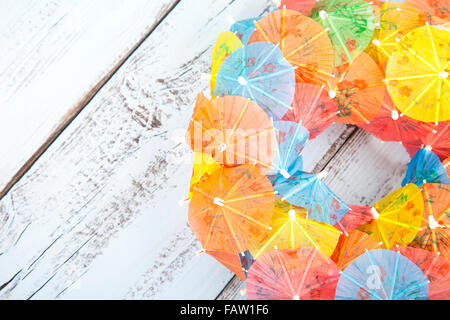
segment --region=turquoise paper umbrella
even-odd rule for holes
[[[237,37],[241,40],[242,44],[244,45],[248,44],[248,42],[256,27],[255,26],[254,21],[260,19],[258,18],[254,19],[249,19],[238,21],[233,24],[230,29],[231,32],[235,33]]]
[[[277,175],[279,174],[286,178],[288,178],[296,172],[302,170],[303,164],[301,153],[309,137],[309,133],[307,129],[301,125],[301,124],[289,121],[276,121],[273,123],[276,130],[277,140],[277,154],[271,169],[269,170],[268,175]]]
[[[426,148],[424,148],[419,150],[411,160],[408,166],[405,178],[402,182],[402,187],[410,183],[413,183],[420,187],[425,183],[436,183],[449,185],[450,181],[447,172],[444,166],[441,162],[438,156],[433,152]]]
[[[295,91],[295,74],[293,66],[284,58],[278,46],[267,42],[256,42],[238,49],[233,52],[229,57],[225,59],[217,75],[217,79],[215,89],[214,96],[228,96],[230,95],[246,97],[251,99],[264,109],[267,114],[275,120],[281,119],[291,107]]]
[[[272,182],[274,186],[274,190],[284,198],[281,198],[296,206],[307,208],[308,217],[314,220],[327,223],[331,225],[335,224],[349,211],[349,207],[332,192],[321,179],[325,173],[323,172],[317,175],[300,171],[298,171],[288,178],[278,175]]]
[[[428,300],[428,280],[422,271],[412,261],[405,257],[399,252],[383,249],[376,249],[367,251],[354,260],[342,273],[337,286],[335,300]]]

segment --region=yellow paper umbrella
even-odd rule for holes
[[[367,224],[360,227],[359,230],[363,231],[374,237],[378,241],[383,242],[383,247],[389,249],[395,245],[408,245],[415,237],[421,228],[424,209],[424,203],[421,191],[415,184],[409,184],[395,191],[376,203],[372,209],[374,220]]]
[[[288,202],[277,199],[275,203],[274,214],[271,223],[271,230],[267,237],[262,242],[258,249],[253,253],[256,259],[261,255],[275,248],[282,249],[297,249],[304,246],[317,247],[320,251],[329,256],[332,254],[338,242],[340,235],[340,231],[328,224],[319,222],[307,218],[307,209],[291,205]]]
[[[422,27],[414,29],[400,40],[396,51],[391,56],[388,63],[386,73],[386,82],[389,93],[397,107],[406,115],[417,120],[428,122],[450,121],[450,82],[448,78],[450,71],[450,32],[444,28],[438,28],[427,25]]]
[[[224,60],[232,53],[243,46],[242,42],[240,40],[234,33],[229,31],[226,31],[219,34],[212,52],[211,67],[211,77],[210,81],[212,98],[214,92],[217,76],[217,75]]]
[[[414,29],[425,25],[426,19],[424,14],[412,6],[404,3],[387,2],[380,6],[379,14],[380,12],[380,26],[375,35],[371,45],[375,50],[377,54],[377,59],[378,63],[385,63],[396,49],[398,40],[402,38],[406,34]]]

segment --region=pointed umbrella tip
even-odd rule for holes
[[[232,17],[234,16],[228,15],[227,17],[227,21],[228,20],[230,24],[233,24],[237,21]]]

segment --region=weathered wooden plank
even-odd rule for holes
[[[0,102],[1,109],[0,126],[0,198],[27,171],[30,166],[76,115],[142,41],[178,1],[174,0],[139,0],[127,1],[121,0],[77,1],[55,0],[38,1],[16,0],[5,0],[0,3]]]
[[[216,0],[206,7],[201,0],[183,0],[116,73],[27,173],[0,202],[2,217],[0,224],[0,277],[0,298],[173,298],[214,299],[232,277],[231,273],[208,256],[196,256],[199,245],[187,225],[187,208],[176,204],[187,192],[191,171],[192,153],[182,141],[197,92],[207,92],[208,83],[199,80],[201,73],[209,71],[210,52],[216,35],[229,27],[226,16],[232,15],[237,19],[262,14],[271,8],[270,1],[256,1],[251,4],[243,0]],[[354,129],[343,126],[334,126],[310,145],[305,165],[311,170],[330,148],[336,148]]]
[[[333,154],[328,160],[323,168],[329,172],[328,176],[324,178],[325,183],[344,201],[353,205],[372,205],[383,197],[400,187],[408,165],[409,157],[402,145],[396,142],[382,142],[360,128],[351,135],[351,136],[345,144],[343,144],[338,153]],[[220,299],[243,299],[247,296],[240,294],[241,290],[245,288],[245,284],[237,278],[233,278],[217,298]]]

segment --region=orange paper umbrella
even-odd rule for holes
[[[348,234],[351,230],[363,225],[373,220],[372,207],[366,206],[350,206],[350,210],[345,214],[343,218],[334,225],[337,229],[342,231],[344,234]]]
[[[287,202],[277,199],[275,205],[274,214],[270,225],[272,229],[266,238],[262,242],[261,246],[259,246],[254,255],[255,259],[276,247],[279,249],[296,249],[305,246],[311,246],[316,247],[329,257],[333,253],[341,233],[335,228],[330,225],[307,218],[307,209],[294,206]]]
[[[412,141],[407,141],[403,143],[404,147],[412,158],[416,154],[419,149],[423,148],[427,148],[433,151],[442,161],[449,157],[450,157],[450,139],[448,138],[450,135],[450,122],[442,122],[437,126],[433,127],[431,132],[423,136],[420,136],[419,139]]]
[[[206,253],[211,256],[220,263],[235,274],[240,280],[245,281],[246,277],[246,270],[242,266],[241,261],[238,254],[221,251],[202,250],[202,253]]]
[[[272,13],[255,22],[256,29],[248,43],[263,41],[279,44],[281,51],[288,62],[297,67],[296,72],[296,78],[297,82],[309,82],[323,84],[331,75],[334,58],[332,45],[325,29],[317,22],[295,11],[283,9]]]
[[[358,124],[358,126],[369,132],[383,141],[399,141],[406,143],[416,141],[429,134],[434,130],[434,125],[413,119],[406,116],[402,117],[399,116],[400,113],[392,101],[389,95],[386,93],[380,110],[376,117],[371,120],[369,124],[365,123]]]
[[[276,153],[276,140],[274,127],[265,113],[257,104],[246,98],[235,96],[226,96],[210,101],[204,95],[198,94],[193,117],[190,123],[186,138],[193,151],[211,155],[217,163],[227,165],[238,165],[248,163],[256,163],[262,168],[268,170],[271,166]]]
[[[339,242],[331,258],[337,265],[341,270],[345,269],[348,265],[367,250],[369,250],[381,248],[382,244],[366,233],[356,230],[351,230],[347,235],[343,234],[340,238]]]
[[[450,186],[439,184],[427,183],[422,186],[423,195],[425,202],[425,214],[424,214],[422,231],[419,232],[414,240],[411,244],[411,246],[425,249],[436,253],[440,252],[443,257],[450,261]]]
[[[257,246],[269,230],[270,221],[273,214],[274,198],[274,191],[268,178],[261,174],[259,169],[252,165],[244,165],[232,168],[222,168],[216,171],[206,180],[199,183],[195,188],[189,206],[188,220],[191,228],[203,246],[204,250],[223,251],[231,253],[242,253]]]
[[[333,122],[338,110],[337,106],[330,98],[324,87],[306,83],[296,83],[296,92],[292,106],[293,108],[284,116],[283,120],[291,121],[299,123],[308,129],[310,135],[309,139],[313,139],[321,133]]]
[[[278,5],[278,8],[281,9],[285,6],[287,9],[297,11],[301,13],[306,16],[308,15],[316,3],[316,0],[281,0]],[[273,1],[276,2],[278,1]]]
[[[450,120],[450,82],[448,78],[450,71],[450,31],[426,25],[426,26],[414,29],[402,38],[398,43],[398,48],[391,56],[387,66],[385,79],[390,96],[402,113],[414,119],[426,122],[437,122]]]
[[[367,123],[377,115],[380,109],[382,100],[384,96],[385,88],[382,80],[383,78],[382,74],[375,62],[364,51],[349,64],[345,64],[335,69],[334,74],[336,76],[328,81],[328,88],[329,96],[337,104],[339,112],[335,121],[341,123],[353,124],[360,123]]]
[[[386,2],[380,8],[380,25],[372,41],[371,46],[374,46],[377,53],[378,62],[383,63],[387,61],[388,59],[396,49],[398,41],[406,34],[415,28],[425,25],[426,20],[424,14],[423,14],[413,6],[403,3],[393,2]]]
[[[450,262],[439,255],[422,249],[407,247],[400,247],[396,248],[400,253],[418,266],[422,271],[429,281],[428,288],[428,300],[450,300]]]
[[[249,270],[247,281],[247,292],[249,300],[330,300],[334,298],[337,283],[339,276],[339,269],[332,260],[315,248],[309,247],[303,247],[295,250],[274,250],[259,257]]]
[[[397,190],[387,196],[375,204],[372,210],[374,218],[371,222],[360,227],[359,230],[366,232],[377,240],[383,242],[383,247],[388,249],[397,244],[402,245],[408,245],[415,237],[421,228],[424,206],[422,194],[419,188],[414,184],[409,184],[404,187]]]

